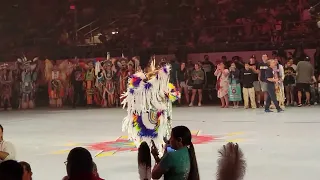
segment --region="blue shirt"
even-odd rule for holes
[[[266,71],[268,68],[268,67],[267,63],[262,62],[259,66],[260,74],[260,80],[263,82],[267,82],[267,79],[265,75],[266,75]]]

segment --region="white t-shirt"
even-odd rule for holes
[[[9,154],[4,160],[0,160],[0,163],[7,160],[15,160],[16,152],[14,147],[12,143],[8,141],[1,141],[0,144],[0,151],[1,151],[5,152]]]

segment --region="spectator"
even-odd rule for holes
[[[187,127],[183,126],[177,126],[172,129],[170,141],[170,146],[176,151],[165,153],[160,162],[156,164],[152,171],[152,179],[159,179],[163,174],[165,179],[190,180],[200,180],[199,175],[197,162],[194,147],[192,143],[192,136],[190,131]],[[158,151],[155,146],[153,147],[152,152],[155,156]]]
[[[98,179],[96,180],[103,180],[105,179],[101,179],[99,175],[96,163],[93,162],[93,172],[94,176]]]
[[[243,153],[237,144],[232,143],[228,143],[228,144],[223,146],[218,152],[220,156],[218,160],[217,180],[242,180],[245,174],[246,170],[246,161],[245,161]]]
[[[261,89],[261,83],[259,81],[259,74],[258,76],[259,72],[259,66],[256,61],[256,57],[254,55],[250,58],[249,62],[250,70],[254,73],[253,76],[254,80],[253,85],[255,93],[255,99],[256,99],[258,104],[256,105],[260,106]]]
[[[151,180],[151,158],[150,149],[147,143],[146,142],[142,142],[139,147],[138,152],[138,168],[140,179],[141,180]]]
[[[255,95],[254,87],[253,82],[254,84],[255,78],[256,78],[251,66],[250,67],[249,63],[245,63],[245,68],[242,72],[241,77],[241,81],[243,86],[243,90],[244,106],[247,110],[249,107],[249,99],[250,97],[251,104],[251,108],[255,109],[256,108]]]
[[[32,175],[33,175],[30,164],[26,162],[22,161],[18,163],[20,163],[20,164],[23,168],[23,173],[24,171],[23,176],[23,180],[32,180]]]
[[[200,68],[200,64],[198,63],[194,66],[195,68],[191,75],[193,81],[192,90],[191,102],[190,102],[189,106],[193,106],[194,101],[196,93],[198,92],[198,98],[199,98],[198,102],[198,106],[201,106],[202,98],[202,92],[204,80],[204,71]]]
[[[278,112],[284,111],[280,108],[275,92],[275,83],[278,83],[279,81],[278,76],[274,77],[274,69],[276,69],[277,63],[275,60],[269,60],[268,65],[268,67],[265,72],[265,75],[267,87],[267,91],[268,95],[267,96],[265,108],[265,112],[272,112],[270,109],[271,101],[274,104]]]
[[[238,108],[239,107],[239,103],[242,99],[241,94],[241,88],[239,80],[240,80],[240,71],[236,68],[236,64],[235,63],[231,63],[231,65],[229,69],[230,74],[229,77],[229,83],[230,83],[228,92],[229,100],[233,102],[234,108]]]
[[[189,104],[189,100],[188,85],[188,79],[189,81],[188,72],[186,66],[186,64],[185,63],[181,63],[180,68],[177,72],[177,85],[179,86],[177,86],[179,90],[179,92],[184,93],[185,99],[187,103],[188,104]],[[181,105],[181,97],[179,100],[179,104]]]
[[[215,71],[214,75],[217,76],[217,81],[216,86],[218,99],[219,97],[221,101],[221,108],[227,108],[229,107],[228,90],[229,86],[229,82],[228,78],[229,76],[229,72],[227,68],[225,66],[225,62],[220,62],[217,67],[216,71]]]
[[[286,97],[286,105],[289,106],[289,105],[293,106],[294,104],[294,95],[295,77],[295,71],[293,67],[292,66],[293,61],[291,58],[287,63],[284,69],[285,76],[284,78],[284,82]]]
[[[262,54],[262,61],[263,61],[259,66],[259,78],[261,89],[264,99],[264,104],[265,106],[268,95],[267,82],[268,82],[266,78],[266,71],[268,68],[268,63],[267,65],[268,59],[268,55],[264,54],[263,56]],[[260,103],[260,101],[257,102]]]
[[[77,147],[73,149],[72,149],[68,155],[66,163],[66,167],[68,176],[63,179],[66,180],[77,180],[81,179],[90,180],[98,180],[100,179],[96,177],[93,172],[93,163],[92,158],[90,152],[86,149],[81,147]]]
[[[23,168],[17,161],[11,160],[7,160],[7,161],[0,163],[0,179],[3,180],[23,180]]]
[[[14,160],[15,158],[16,153],[14,147],[12,143],[8,141],[5,141],[3,138],[3,134],[4,130],[1,124],[0,127],[0,163],[7,160]]]
[[[310,59],[311,58],[307,57],[302,61],[301,61],[297,64],[296,75],[296,85],[298,92],[298,107],[301,107],[302,105],[302,92],[305,92],[306,98],[306,105],[310,106],[310,86],[313,82],[317,82],[316,81],[314,74],[314,69],[311,63],[310,64]]]

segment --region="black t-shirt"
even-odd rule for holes
[[[249,70],[243,69],[240,77],[242,84],[244,88],[251,88],[253,87],[253,83],[255,80],[255,75],[256,75],[250,68]]]
[[[263,63],[259,64],[260,76],[260,80],[263,82],[267,82],[266,74],[266,70],[269,68],[267,64],[268,63],[261,62]]]
[[[252,75],[254,79],[254,81],[258,81],[259,79],[258,78],[258,74],[253,72],[252,71],[253,75]],[[259,67],[257,63],[249,63],[250,66],[255,66],[256,69],[260,68]]]
[[[295,72],[293,68],[291,67],[286,67],[284,68],[285,76],[284,81],[284,85],[290,85],[295,84],[295,79],[294,74]]]
[[[273,69],[269,67],[264,71],[265,73],[264,74],[265,76],[264,77],[266,81],[264,81],[270,84],[274,84],[275,83],[267,80],[269,78],[273,78],[274,77],[273,70]]]

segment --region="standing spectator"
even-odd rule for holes
[[[277,98],[275,92],[275,83],[278,83],[279,81],[279,79],[274,77],[274,69],[276,68],[277,64],[278,63],[274,60],[269,60],[268,64],[268,68],[266,69],[265,74],[267,89],[267,94],[268,92],[265,108],[265,112],[272,112],[270,109],[271,101],[273,102],[278,112],[284,111],[280,108],[280,107],[278,103]]]
[[[262,94],[263,94],[264,100],[264,104],[265,106],[266,102],[268,96],[268,92],[267,85],[268,82],[266,78],[266,71],[268,68],[268,63],[267,65],[268,60],[268,56],[265,54],[263,55],[262,56],[262,61],[263,61],[259,66],[259,78],[261,89]],[[257,102],[260,103],[260,101]]]
[[[23,180],[32,180],[32,175],[33,175],[30,164],[26,162],[22,161],[20,162],[19,162],[21,166],[22,166],[24,171],[23,176]]]
[[[291,64],[292,62],[293,64],[293,60],[291,61],[289,60],[286,65],[284,69],[285,76],[284,78],[284,82],[286,97],[286,105],[289,106],[291,105],[292,107],[294,104],[294,95],[295,77],[295,71]]]
[[[195,152],[194,147],[192,141],[192,136],[190,131],[187,127],[183,126],[177,126],[172,129],[170,140],[169,140],[171,148],[175,150],[171,152],[166,152],[164,156],[161,159],[158,164],[156,164],[152,171],[152,179],[160,179],[163,174],[165,179],[174,180],[198,180],[200,179],[198,170],[198,166]],[[151,152],[152,152],[154,156],[157,156],[158,151],[154,145]]]
[[[302,92],[305,92],[306,98],[306,103],[309,107],[310,103],[310,86],[313,82],[317,82],[316,81],[314,74],[314,69],[311,63],[310,64],[310,59],[311,58],[307,57],[303,59],[305,60],[304,61],[300,61],[297,65],[296,76],[296,85],[298,92],[298,107],[301,107],[302,105]]]
[[[194,66],[195,68],[191,75],[193,81],[192,90],[191,102],[190,102],[189,106],[193,106],[194,101],[196,93],[198,92],[198,96],[199,100],[198,102],[198,106],[201,106],[202,98],[202,92],[204,80],[204,71],[200,68],[200,64],[198,63]]]
[[[259,65],[257,64],[255,56],[252,56],[250,59],[249,65],[250,67],[249,69],[254,73],[253,76],[253,81],[254,79],[253,85],[255,93],[255,99],[257,100],[258,106],[260,106],[261,88],[259,80],[259,71],[258,69]]]
[[[229,106],[228,92],[229,84],[229,73],[228,69],[226,69],[224,62],[220,62],[222,63],[219,63],[215,72],[214,75],[217,76],[217,80],[216,87],[218,95],[218,99],[219,97],[221,101],[221,107],[224,108],[228,108]]]
[[[229,69],[230,73],[229,78],[229,83],[230,83],[228,92],[229,100],[233,102],[234,108],[238,108],[239,107],[239,103],[242,99],[241,94],[241,88],[239,80],[240,80],[240,71],[236,68],[236,64],[235,63],[231,63],[231,65]]]
[[[255,77],[256,75],[251,68],[252,67],[248,64],[250,63],[245,63],[245,68],[242,72],[241,76],[241,81],[243,86],[243,90],[244,106],[247,110],[249,107],[249,99],[250,97],[251,104],[251,108],[255,109],[256,108],[255,95],[254,87],[253,83],[254,83],[256,77]]]
[[[151,158],[150,149],[147,143],[146,142],[142,142],[139,147],[138,152],[138,168],[140,179],[141,180],[151,180]]]
[[[11,160],[7,160],[7,161],[0,163],[0,179],[3,180],[23,180],[23,168],[17,161]]]
[[[205,73],[205,78],[206,76],[205,83],[205,87],[208,88],[208,84],[209,85],[213,84],[213,79],[214,79],[213,75],[214,69],[214,64],[209,60],[209,56],[207,55],[204,56],[204,61],[202,63],[202,67]]]
[[[0,127],[0,163],[7,160],[14,160],[15,158],[16,153],[14,147],[12,143],[8,141],[5,141],[3,138],[3,134],[4,130],[1,124]]]
[[[188,81],[189,77],[188,76],[188,72],[186,66],[186,64],[185,63],[181,63],[180,68],[177,73],[177,86],[179,90],[179,92],[184,93],[184,94],[187,104],[189,104],[189,100],[188,85]],[[181,105],[181,97],[179,100],[179,104]]]

